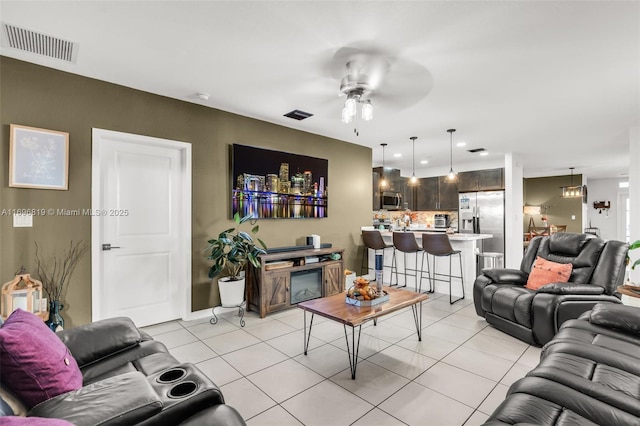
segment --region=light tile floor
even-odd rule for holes
[[[423,339],[418,341],[410,308],[381,318],[375,327],[371,322],[363,326],[356,380],[351,380],[343,326],[320,317],[315,317],[308,355],[303,354],[303,311],[296,308],[259,318],[253,311],[245,314],[246,327],[240,327],[237,312],[229,310],[221,314],[218,324],[211,325],[208,318],[191,322],[177,321],[144,327],[154,338],[164,343],[179,361],[194,363],[220,387],[227,403],[237,409],[250,426],[275,425],[316,425],[327,426],[350,425],[382,426],[387,425],[477,425],[483,423],[505,397],[508,387],[537,364],[541,351],[493,328],[476,315],[471,299],[448,305],[448,295],[433,294],[423,306]]]

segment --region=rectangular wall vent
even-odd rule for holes
[[[6,23],[2,23],[2,42],[3,46],[41,55],[73,63],[77,62],[76,61],[78,47],[77,44],[60,38],[11,25]]]
[[[469,149],[468,152],[473,153],[477,153],[486,151],[486,149],[484,148],[477,148],[473,149]]]
[[[297,120],[303,120],[312,116],[313,116],[313,114],[299,110],[297,110],[297,109],[283,115],[287,117]]]

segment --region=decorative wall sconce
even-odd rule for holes
[[[601,215],[604,210],[608,218],[608,213],[611,206],[611,202],[609,201],[594,201],[593,205],[594,209],[598,210],[599,215],[600,213]]]

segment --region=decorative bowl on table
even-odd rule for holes
[[[370,282],[362,277],[358,277],[354,280],[354,284],[346,291],[346,303],[357,306],[374,306],[385,302],[389,300],[389,295],[383,290],[381,285],[379,291],[375,281]]]

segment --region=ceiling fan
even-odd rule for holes
[[[376,108],[380,107],[384,110],[397,112],[414,104],[426,97],[433,85],[433,78],[427,69],[421,65],[391,52],[376,48],[343,47],[337,50],[333,57],[330,67],[332,76],[339,81],[339,96],[346,98],[342,112],[342,121],[349,124],[358,119],[357,106],[361,105],[361,112],[359,117],[364,121],[369,121],[373,119],[373,99],[376,103]],[[354,127],[354,134],[359,135],[358,126]]]

